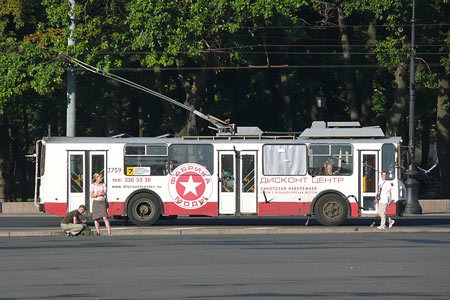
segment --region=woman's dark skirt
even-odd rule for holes
[[[106,205],[106,201],[104,200],[93,200],[93,218],[94,220],[103,218],[104,217],[108,217]]]

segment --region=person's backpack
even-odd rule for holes
[[[94,235],[89,226],[85,226],[85,227],[79,234],[79,236],[90,236]]]

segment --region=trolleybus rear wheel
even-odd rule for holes
[[[314,210],[316,219],[323,225],[332,226],[340,225],[347,219],[348,209],[344,199],[338,195],[332,194],[328,194],[330,195],[325,195],[320,198],[315,206]]]
[[[160,207],[159,202],[150,195],[146,194],[142,194],[131,200],[128,206],[128,217],[135,225],[140,226],[149,226],[155,223],[159,219],[160,215]]]

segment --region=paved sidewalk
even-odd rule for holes
[[[443,232],[450,233],[450,214],[425,214],[417,216],[396,217],[397,222],[392,229],[380,230],[368,226],[373,222],[374,218],[361,218],[349,219],[341,226],[322,226],[312,217],[309,226],[305,226],[306,217],[272,217],[268,218],[246,217],[197,218],[181,217],[176,220],[160,220],[154,226],[144,227],[136,227],[129,222],[125,226],[122,220],[111,220],[112,230],[112,236],[136,235],[134,236],[155,235],[219,235],[284,234],[293,234],[297,235],[304,234],[332,233],[341,234],[376,233],[402,232],[406,233]],[[30,237],[35,236],[42,237],[65,236],[59,226],[61,217],[50,215],[43,214],[39,215],[0,215],[0,237]],[[102,224],[102,234],[107,235],[105,228]],[[94,230],[94,225],[91,220],[88,224]]]
[[[412,233],[450,233],[450,224],[446,225],[432,226],[395,226],[391,229],[380,230],[375,227],[371,227],[367,225],[356,226],[350,225],[335,226],[331,227],[318,225],[312,226],[220,226],[168,226],[146,227],[124,226],[112,226],[112,236],[128,236],[132,235],[136,236],[167,235],[243,235],[264,234],[262,235],[273,234],[279,235],[286,234],[293,234],[297,235],[304,234],[334,233],[339,234],[354,234],[363,233],[386,234],[395,232]],[[2,228],[0,232],[0,237],[41,237],[66,236],[59,227],[43,229],[39,228],[31,230],[27,229]],[[106,229],[101,230],[102,235],[107,235]],[[95,227],[90,226],[92,230]]]

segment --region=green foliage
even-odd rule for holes
[[[388,36],[383,40],[377,41],[375,46],[373,50],[375,51],[378,62],[381,66],[388,68],[392,72],[394,72],[397,65],[406,61],[407,58],[408,48],[405,42],[406,37],[404,36],[398,38],[396,37]]]
[[[13,148],[20,152],[16,157],[32,151],[33,142],[47,132],[47,125],[51,124],[55,135],[65,133],[66,71],[68,64],[57,53],[64,52],[104,70],[112,72],[194,106],[199,110],[242,125],[260,126],[268,130],[287,130],[290,121],[294,130],[303,130],[313,118],[317,93],[321,91],[326,95],[327,105],[323,117],[328,120],[348,120],[347,88],[343,80],[348,70],[353,74],[359,100],[368,99],[369,107],[366,117],[374,125],[385,125],[387,113],[396,100],[394,73],[399,64],[409,63],[411,0],[329,0],[325,1],[287,0],[144,0],[137,1],[117,0],[76,0],[76,29],[70,32],[70,3],[66,0],[44,0],[40,1],[0,0],[0,128],[6,128]],[[136,136],[140,130],[146,135],[153,136],[170,132],[181,132],[186,123],[187,112],[145,94],[77,68],[77,135],[109,135],[126,132]],[[434,97],[438,79],[450,73],[448,16],[450,12],[449,0],[417,1],[417,70],[416,75],[418,95],[427,98],[429,105],[418,105],[418,114],[433,115]],[[343,68],[341,33],[338,27],[337,8],[342,8],[345,16],[345,30],[349,40],[351,60],[347,68]],[[198,121],[197,126],[200,134],[210,134],[207,122]],[[66,45],[70,34],[76,42],[74,46]],[[12,165],[17,162],[8,149]],[[15,181],[21,174],[11,174]]]

